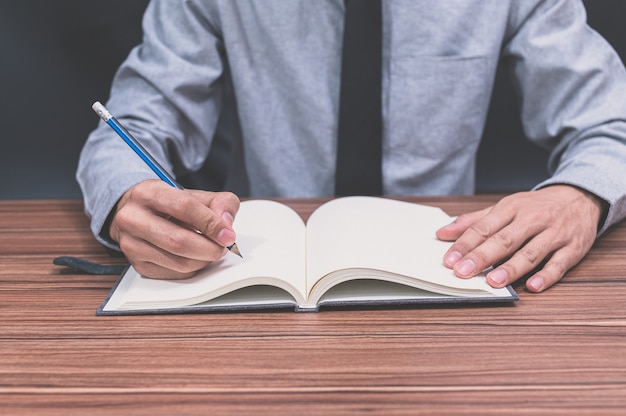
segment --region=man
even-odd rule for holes
[[[626,75],[622,63],[607,43],[586,25],[584,7],[579,0],[453,0],[444,2],[396,0],[382,2],[382,40],[383,192],[388,195],[461,194],[472,193],[475,152],[482,133],[496,68],[501,60],[509,68],[520,97],[522,119],[528,139],[552,149],[550,164],[553,176],[530,192],[510,195],[488,209],[463,215],[436,234],[439,239],[455,241],[443,260],[461,278],[471,277],[492,264],[500,264],[487,275],[489,284],[500,288],[533,271],[525,286],[538,293],[560,280],[564,273],[583,258],[599,234],[626,215]],[[77,172],[94,232],[105,245],[120,247],[139,272],[155,278],[185,278],[220,257],[236,239],[232,224],[240,196],[333,196],[337,139],[344,5],[342,0],[311,1],[153,0],[144,16],[144,42],[130,54],[116,75],[108,107],[168,169],[179,175],[198,169],[206,159],[222,113],[234,109],[235,121],[230,137],[233,148],[226,188],[234,192],[180,191],[154,179],[147,167],[103,123],[88,137]],[[233,108],[225,104],[225,90],[233,91]]]

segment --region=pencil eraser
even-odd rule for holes
[[[102,120],[106,122],[112,117],[111,115],[103,105],[98,101],[96,101],[92,106],[92,108],[98,115]]]

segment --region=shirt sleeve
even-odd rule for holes
[[[144,41],[133,50],[118,70],[113,81],[110,98],[106,105],[108,109],[144,146],[164,167],[177,176],[201,167],[209,152],[219,116],[222,97],[220,78],[223,72],[224,57],[220,34],[208,16],[208,3],[200,6],[194,1],[178,2],[155,0],[148,5],[143,20]],[[143,180],[157,178],[152,172],[116,134],[107,124],[101,122],[88,138],[80,156],[77,177],[83,193],[86,213],[90,219],[93,233],[105,245],[118,249],[103,228],[109,214],[121,196],[130,188]]]
[[[532,3],[535,7],[513,13],[512,34],[502,49],[519,95],[522,121],[527,137],[540,145],[551,149],[549,167],[552,177],[536,187],[540,188],[553,184],[570,184],[589,191],[607,202],[609,209],[600,233],[626,216],[626,71],[619,57],[610,45],[586,23],[586,12],[580,0],[544,0],[533,2],[518,2],[526,7]]]

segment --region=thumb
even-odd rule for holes
[[[229,228],[232,228],[233,223],[240,206],[240,200],[236,195],[230,192],[213,192],[194,190],[193,195],[197,198],[202,201],[203,204],[211,209],[216,215],[220,217]]]

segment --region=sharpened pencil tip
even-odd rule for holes
[[[242,254],[240,252],[236,243],[235,243],[229,247],[228,248],[232,253],[237,255],[242,258],[243,258]]]

